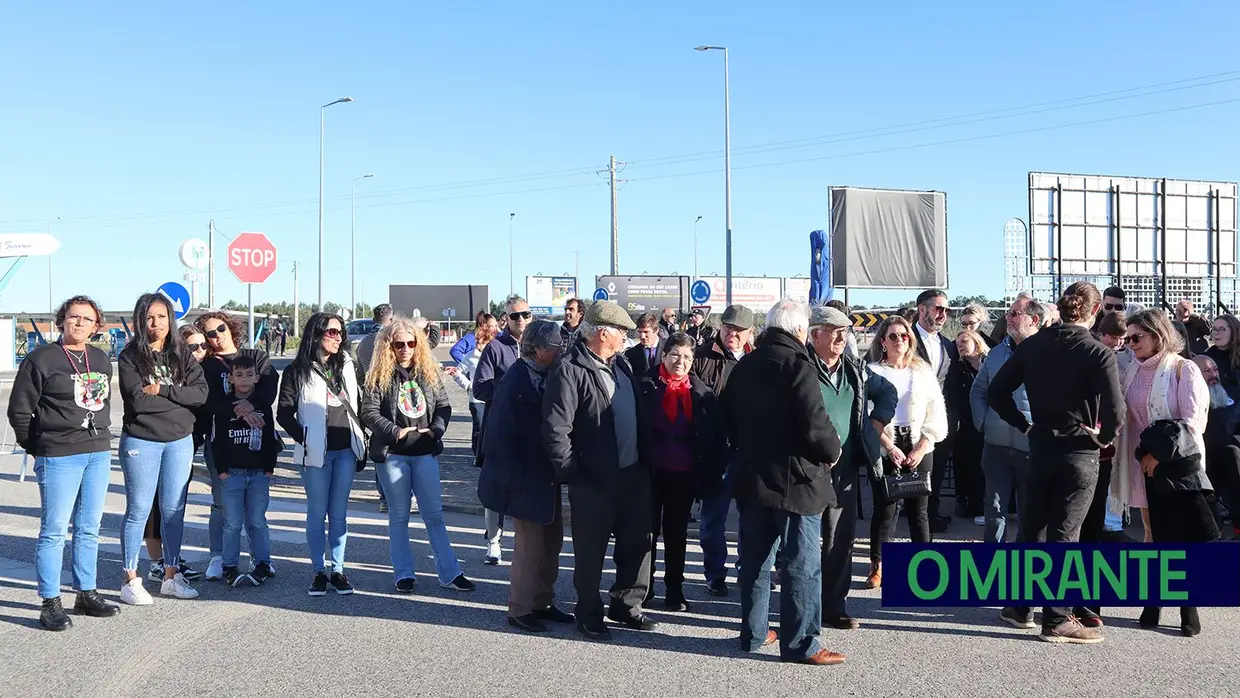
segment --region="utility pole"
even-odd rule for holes
[[[293,327],[291,328],[291,333],[294,337],[299,336],[300,328],[299,284],[298,282],[299,262],[294,260],[293,265]]]
[[[580,263],[580,251],[574,251],[575,259],[574,280],[575,278],[575,295],[579,295],[580,290],[576,287],[580,285],[579,267]]]
[[[215,230],[213,218],[209,223],[208,243],[209,255],[207,291],[208,291],[208,308],[215,308],[215,268],[216,258],[214,252],[214,234]]]
[[[613,154],[609,160],[609,178],[611,197],[611,260],[610,273],[614,275],[619,275],[618,266],[619,247],[618,238],[617,193],[616,166],[616,160]]]

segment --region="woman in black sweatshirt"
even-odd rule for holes
[[[443,450],[442,440],[451,416],[451,407],[440,378],[440,367],[432,356],[427,335],[408,319],[398,318],[376,336],[374,357],[366,377],[361,410],[362,421],[371,432],[371,458],[376,462],[376,473],[388,497],[390,549],[397,591],[410,594],[414,589],[414,559],[408,531],[411,496],[416,497],[436,562],[439,586],[459,591],[473,591],[475,587],[463,574],[451,546],[443,516],[438,456]]]
[[[224,510],[223,485],[221,481],[212,442],[212,419],[222,408],[234,409],[237,419],[250,420],[256,409],[270,416],[279,388],[279,378],[266,352],[255,348],[239,348],[245,338],[245,330],[237,318],[219,311],[209,311],[200,316],[195,323],[205,339],[210,354],[202,361],[203,372],[209,388],[208,404],[198,413],[198,438],[202,439],[204,457],[210,479],[212,503],[208,529],[209,533],[210,561],[205,575],[208,581],[220,580],[223,574]],[[228,377],[232,362],[237,356],[246,356],[254,359],[258,381],[251,396],[244,400],[235,401]],[[262,419],[250,423],[252,428],[263,428]]]
[[[103,315],[95,302],[86,296],[74,296],[60,305],[55,321],[62,334],[60,342],[42,346],[29,353],[22,362],[9,398],[8,417],[18,444],[34,457],[42,510],[40,531],[36,548],[36,575],[38,592],[43,601],[40,622],[46,629],[60,631],[73,625],[63,608],[60,595],[63,552],[71,518],[73,522],[73,584],[77,592],[74,608],[76,614],[100,617],[114,616],[120,609],[104,601],[97,591],[96,579],[98,535],[109,481],[110,463],[110,403],[111,361],[106,353],[85,343],[99,327]]]
[[[183,531],[184,509],[194,450],[192,435],[196,420],[194,410],[207,402],[208,390],[201,368],[190,354],[174,327],[174,313],[166,296],[156,293],[140,296],[135,307],[133,319],[134,337],[123,349],[117,363],[124,410],[119,457],[124,476],[127,499],[122,545],[125,582],[121,590],[121,602],[133,605],[151,605],[152,599],[143,587],[137,569],[145,525],[158,488],[160,498],[165,576],[160,593],[182,599],[196,598],[199,593],[190,586],[178,568]]]

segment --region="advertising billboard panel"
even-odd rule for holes
[[[389,302],[397,314],[412,316],[416,310],[422,315],[434,322],[449,320],[456,322],[473,322],[477,312],[489,311],[488,285],[409,285],[391,284],[389,288]]]
[[[801,302],[808,303],[810,294],[811,282],[809,278],[796,277],[784,279],[784,290],[783,295]]]
[[[778,277],[742,277],[734,276],[732,280],[732,303],[744,306],[756,312],[765,313],[782,297],[783,280]],[[709,301],[712,306],[723,308],[727,305],[726,277],[718,276],[701,277],[710,286],[711,292]]]
[[[562,315],[566,301],[577,296],[577,282],[576,277],[526,276],[526,299],[535,315]]]
[[[838,288],[870,288],[921,289],[948,286],[946,194],[942,192],[833,187],[829,189],[831,224],[831,285]]]
[[[690,279],[686,276],[647,276],[596,276],[597,288],[595,298],[605,295],[607,299],[615,302],[631,313],[638,313],[671,307],[679,311],[688,307]]]

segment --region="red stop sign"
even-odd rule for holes
[[[228,246],[227,251],[228,267],[240,282],[252,284],[263,283],[275,272],[277,263],[277,250],[265,234],[257,232],[243,232],[236,236]]]

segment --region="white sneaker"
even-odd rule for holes
[[[499,541],[493,541],[488,544],[485,560],[485,564],[492,565],[499,565],[502,559],[502,553]]]
[[[983,516],[978,516],[974,518],[974,524],[978,526],[986,526],[986,518]]]
[[[181,599],[190,599],[197,598],[199,594],[197,590],[193,589],[185,579],[182,574],[178,573],[171,579],[165,579],[162,584],[160,594],[167,596],[171,596]]]
[[[217,581],[223,578],[223,564],[221,556],[215,556],[211,558],[205,574],[206,581]]]
[[[120,601],[125,604],[138,606],[153,605],[153,599],[144,588],[141,578],[135,578],[130,580],[123,585],[120,592]]]

